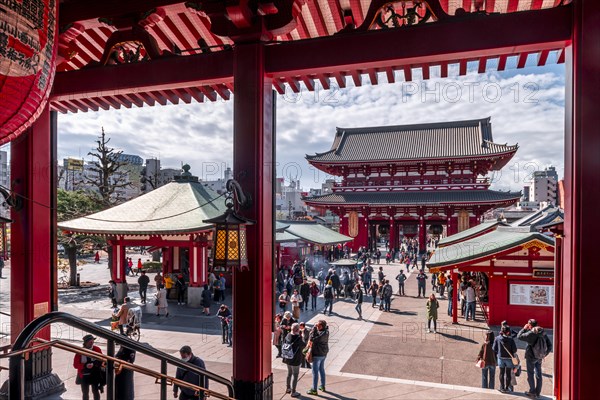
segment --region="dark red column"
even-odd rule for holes
[[[11,225],[11,312],[11,334],[13,341],[24,327],[35,318],[52,310],[54,280],[57,276],[51,272],[55,269],[56,250],[55,239],[56,232],[55,223],[55,211],[52,207],[55,197],[55,167],[56,163],[54,150],[56,130],[51,129],[50,111],[46,109],[35,124],[22,136],[11,143],[11,173],[12,189],[22,201],[22,208],[18,210],[13,208],[11,214],[13,221]],[[44,330],[43,338],[49,339],[49,330]]]
[[[453,294],[452,299],[448,300],[453,302],[452,315],[452,321],[453,325],[458,323],[458,308],[460,305],[457,300],[458,298],[459,283],[458,280],[458,274],[457,272],[453,270],[451,275],[453,284]]]
[[[273,136],[272,81],[264,74],[264,46],[260,44],[238,44],[234,50],[234,175],[244,190],[252,196],[252,207],[239,211],[246,217],[257,221],[254,225],[248,226],[248,249],[249,271],[235,271],[233,275],[234,335],[233,366],[234,381],[237,399],[272,399],[271,341],[271,330],[273,314],[273,273],[272,268],[274,255],[273,238]]]
[[[421,216],[419,220],[419,231],[418,235],[419,249],[419,253],[422,254],[426,252],[426,237],[427,239],[426,230],[426,223],[425,218]]]
[[[600,2],[589,0],[573,1],[573,27],[572,44],[566,51],[566,68],[565,165],[565,228],[563,254],[562,294],[560,312],[561,321],[569,321],[560,326],[562,343],[558,363],[561,381],[559,398],[576,400],[597,397],[598,374],[596,367],[600,352],[595,333],[600,329],[600,322],[597,317],[597,266],[598,262],[597,227],[600,220],[598,209],[600,198],[600,115],[597,108],[600,103],[600,37]]]
[[[14,341],[25,325],[34,319],[56,309],[56,210],[56,116],[47,106],[35,124],[25,133],[11,143],[11,188],[22,203],[21,207],[11,209],[12,222],[11,226],[11,337]],[[52,372],[52,352],[50,348],[33,353],[25,362],[25,392],[30,393],[33,398],[40,398],[64,390],[64,386],[59,377]],[[22,398],[22,387],[11,383],[9,398]],[[46,339],[50,339],[50,328],[44,328],[37,336]],[[15,361],[11,359],[11,369]]]

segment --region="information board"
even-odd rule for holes
[[[554,285],[526,284],[510,284],[509,304],[514,305],[543,306],[554,307]]]

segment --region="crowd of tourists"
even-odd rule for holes
[[[482,388],[495,389],[495,370],[499,368],[499,380],[500,386],[499,391],[503,393],[512,393],[517,383],[517,379],[521,374],[522,368],[515,338],[527,344],[524,354],[527,377],[528,389],[524,395],[533,398],[540,398],[542,387],[542,364],[544,360],[552,350],[552,342],[545,333],[543,327],[539,326],[535,319],[530,319],[518,333],[512,330],[504,320],[497,337],[493,331],[488,331],[478,354],[476,365],[482,370]]]

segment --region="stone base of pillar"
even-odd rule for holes
[[[29,380],[25,382],[25,400],[45,398],[49,396],[60,394],[66,391],[64,384],[57,374],[50,372],[50,373],[37,377],[30,381]],[[0,390],[0,400],[9,400],[8,387],[8,381],[5,381]]]
[[[116,283],[117,291],[117,295],[116,299],[119,304],[123,303],[123,299],[128,295],[127,290],[127,284],[123,282],[119,282],[121,283]]]
[[[204,291],[203,287],[188,287],[187,292],[187,306],[193,308],[201,308],[202,292]]]
[[[64,384],[57,374],[52,372],[52,352],[50,348],[32,353],[27,361],[25,361],[25,395],[24,399],[38,399],[62,393],[66,391]],[[6,380],[0,389],[0,400],[9,399],[9,382]]]
[[[251,382],[238,380],[234,380],[234,387],[237,400],[273,400],[273,375],[271,374],[265,380],[258,382]]]

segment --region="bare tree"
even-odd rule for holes
[[[127,182],[126,178],[127,174],[122,168],[126,163],[119,161],[119,157],[123,151],[117,151],[113,148],[108,146],[110,138],[107,139],[103,127],[102,132],[96,141],[97,145],[95,152],[90,152],[87,154],[96,160],[91,162],[92,166],[88,170],[93,173],[86,177],[86,183],[92,187],[97,189],[104,206],[110,207],[119,203],[124,199],[119,189],[126,188],[132,186],[131,182]]]

